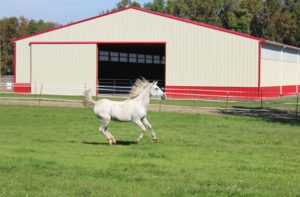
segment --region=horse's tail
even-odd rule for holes
[[[93,108],[96,102],[92,99],[92,92],[90,88],[89,90],[85,91],[83,101],[84,106],[89,108]]]

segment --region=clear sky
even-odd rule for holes
[[[120,0],[0,0],[0,18],[16,16],[16,17],[23,16],[28,19],[33,19],[37,20],[41,19],[46,22],[50,21],[59,23],[63,25],[73,22],[99,15],[102,10],[112,9]],[[143,6],[145,2],[151,2],[154,0],[134,0],[138,2]]]

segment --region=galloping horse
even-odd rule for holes
[[[130,92],[129,98],[123,101],[112,101],[108,99],[102,99],[96,102],[92,98],[91,94],[91,90],[85,91],[85,96],[83,102],[85,106],[93,108],[96,116],[100,119],[101,123],[99,130],[107,139],[110,146],[112,143],[116,144],[116,140],[112,134],[107,130],[108,125],[111,120],[126,121],[128,122],[131,121],[135,123],[142,129],[142,133],[140,135],[136,140],[136,142],[140,142],[143,137],[146,130],[145,125],[151,130],[152,134],[152,138],[156,143],[157,139],[155,133],[151,126],[146,117],[147,113],[147,109],[150,101],[151,96],[157,96],[164,100],[166,96],[164,92],[157,86],[157,81],[151,83],[143,78],[141,79],[137,79]]]

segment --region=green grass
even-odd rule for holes
[[[92,111],[87,109],[25,106],[11,106],[0,105],[0,196],[175,196],[300,196],[300,183],[300,159],[299,155],[300,143],[300,121],[256,117],[220,116],[193,114],[167,113],[148,113],[148,119],[157,133],[158,142],[153,144],[149,131],[140,144],[133,143],[140,133],[139,128],[132,123],[112,122],[108,128],[118,141],[118,145],[109,146],[104,138],[98,131],[99,123]]]

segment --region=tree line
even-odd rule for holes
[[[137,2],[129,0],[121,0],[111,11],[129,6],[141,7],[145,9],[167,14],[186,19],[196,21],[215,26],[231,30],[274,41],[300,47],[300,0],[153,0],[152,2],[146,3],[142,6]]]
[[[135,1],[127,0],[120,0],[113,9],[100,11],[100,14],[131,6],[142,8],[153,11],[167,14],[190,20],[195,21],[239,32],[274,41],[300,47],[300,0],[154,0],[142,5]],[[42,20],[29,20],[21,16],[20,18],[12,17],[0,19],[0,68],[1,74],[14,74],[14,47],[10,40],[22,37],[50,29],[60,26],[57,22],[45,22]]]
[[[0,66],[2,75],[10,75],[14,74],[14,45],[10,41],[18,38],[33,34],[50,29],[60,26],[60,25],[54,22],[45,22],[42,20],[29,20],[22,16],[18,18],[16,17],[12,17],[0,19]]]

